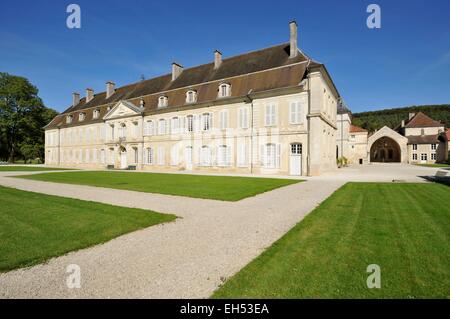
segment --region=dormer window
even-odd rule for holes
[[[231,96],[231,85],[227,83],[222,83],[224,84],[219,85],[218,93],[218,97],[226,97]]]
[[[168,97],[166,96],[160,96],[158,99],[158,106],[159,108],[163,107],[167,107],[168,105]]]
[[[79,120],[80,122],[85,120],[86,114],[84,113],[79,113]]]
[[[193,90],[189,90],[191,91],[186,92],[186,103],[195,103],[197,100],[197,92]]]
[[[72,123],[73,117],[73,115],[68,115],[66,118],[66,123],[68,124]]]
[[[98,119],[100,115],[100,110],[97,109],[93,111],[93,119]]]

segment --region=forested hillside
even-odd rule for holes
[[[439,121],[444,124],[447,128],[450,127],[450,104],[445,104],[443,105],[430,105],[414,106],[401,108],[387,109],[376,111],[356,113],[353,114],[352,123],[355,125],[365,128],[371,132],[384,126],[392,128],[400,124],[402,119],[407,119],[410,112],[416,113],[420,111],[424,113],[435,120]]]

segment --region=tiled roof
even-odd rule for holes
[[[419,136],[406,136],[408,139],[408,144],[430,144],[439,143],[438,137],[440,136],[438,135],[421,135]]]
[[[349,132],[352,133],[365,132],[367,133],[368,131],[360,127],[356,126],[352,124],[350,124]]]
[[[167,96],[169,101],[169,106],[163,109],[167,111],[174,108],[194,106],[185,104],[185,94],[188,89],[197,90],[197,104],[217,100],[218,85],[223,82],[231,83],[231,97],[245,97],[251,89],[254,93],[275,89],[297,86],[306,74],[308,57],[301,52],[294,58],[289,58],[290,43],[284,43],[279,45],[224,59],[218,68],[214,70],[214,63],[205,64],[190,68],[184,69],[177,79],[171,82],[171,74],[161,76],[117,88],[110,97],[106,100],[106,92],[97,93],[92,100],[86,103],[86,99],[82,98],[78,105],[69,108],[55,118],[46,128],[51,128],[66,125],[64,117],[68,114],[73,114],[73,120],[70,126],[95,122],[92,118],[93,109],[98,108],[101,112],[100,118],[107,112],[106,108],[122,100],[127,100],[138,106],[141,98],[145,101],[144,113],[156,110],[158,97],[163,94]],[[86,112],[86,119],[81,123],[77,122],[79,112]],[[321,63],[311,62],[309,67],[320,67]]]
[[[443,124],[439,122],[432,119],[423,113],[419,112],[415,115],[414,115],[412,119],[408,121],[407,122],[405,126],[406,128],[427,127],[438,127],[443,126]]]

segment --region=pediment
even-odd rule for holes
[[[104,116],[103,120],[118,118],[127,117],[141,114],[142,110],[141,108],[136,106],[130,102],[126,101],[120,101],[113,107],[112,107],[110,111]]]
[[[376,140],[384,136],[386,136],[396,140],[400,140],[407,141],[407,138],[397,132],[386,126],[383,127],[371,135],[368,139],[369,144],[374,142]]]

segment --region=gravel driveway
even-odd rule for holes
[[[121,236],[106,243],[55,258],[44,264],[0,274],[0,298],[208,298],[224,279],[230,277],[283,235],[321,202],[347,181],[352,179],[352,173],[346,178],[341,175],[324,177],[288,186],[236,202],[226,202],[101,188],[86,186],[70,185],[11,178],[6,175],[18,175],[18,172],[0,173],[0,184],[20,189],[129,207],[134,207],[175,214],[180,217],[174,222],[151,227]],[[78,264],[81,269],[81,288],[69,289],[66,284],[66,267],[70,264]],[[405,175],[402,171],[402,179],[409,177],[415,181],[416,173],[412,172]],[[385,173],[385,181],[393,176]],[[376,174],[378,180],[381,174]]]

